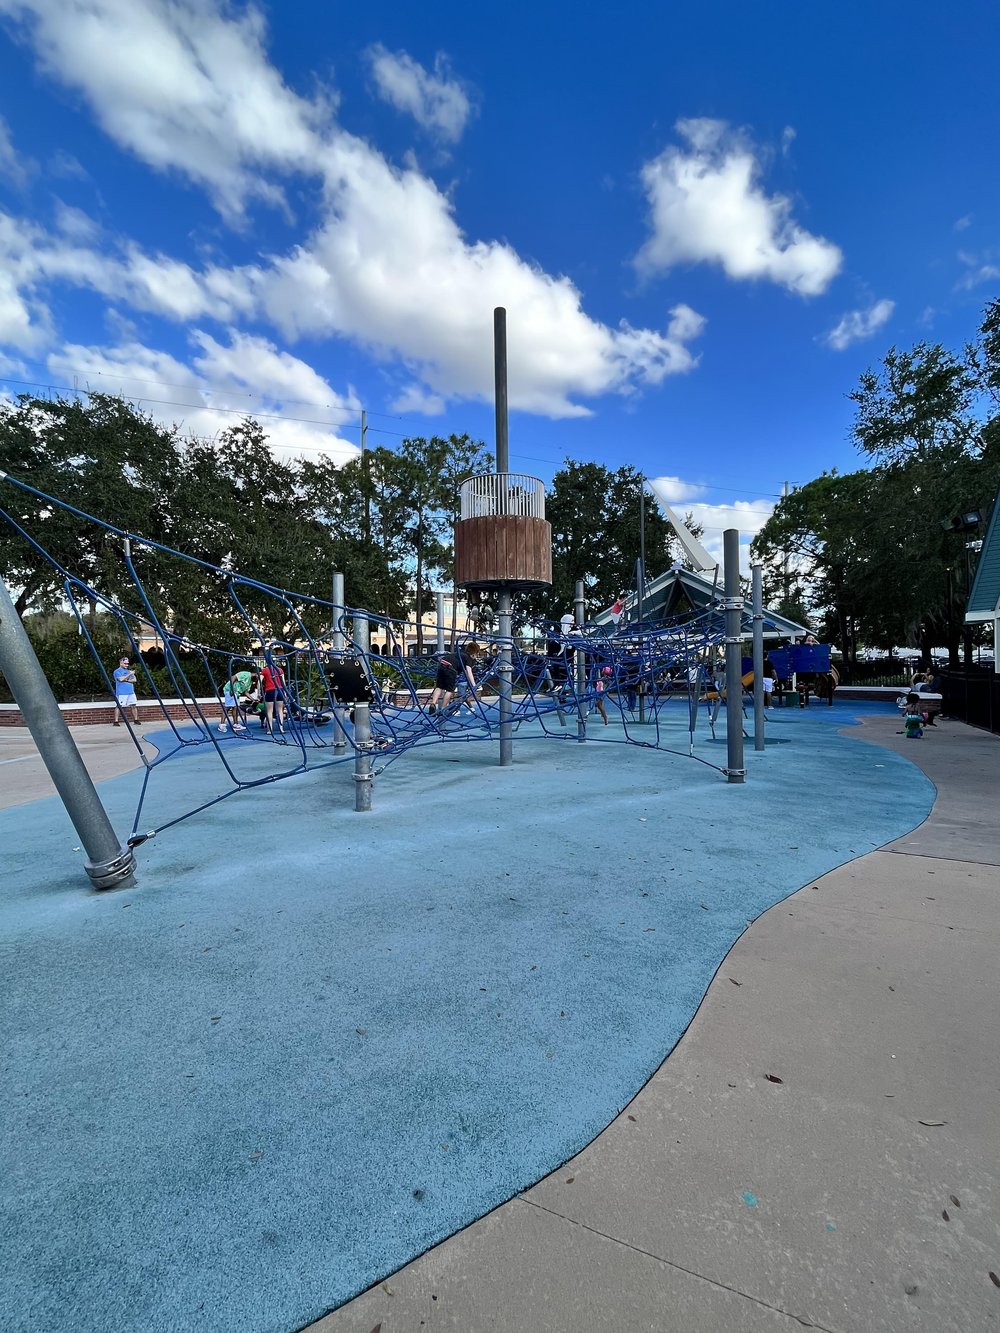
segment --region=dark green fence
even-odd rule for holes
[[[946,716],[964,721],[971,725],[1000,734],[1000,676],[991,671],[957,671],[947,670],[941,672],[943,699],[943,711]]]

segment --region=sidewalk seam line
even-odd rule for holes
[[[921,859],[940,860],[951,864],[968,865],[997,868],[996,862],[981,861],[938,854],[900,848],[886,847],[882,849],[893,855],[909,856]]]
[[[602,1231],[579,1220],[560,1213],[521,1194],[516,1196],[513,1201],[523,1203],[569,1224],[578,1226],[596,1236],[660,1263],[669,1268],[693,1277],[721,1290],[727,1291],[762,1307],[794,1320],[806,1328],[816,1329],[823,1333],[837,1333],[827,1326],[815,1322],[771,1304],[767,1301],[681,1265],[662,1256]]]

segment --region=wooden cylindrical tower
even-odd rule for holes
[[[454,528],[456,583],[467,588],[482,589],[522,589],[551,585],[552,579],[551,526],[545,518],[545,486],[539,479],[521,474],[501,472],[475,476],[465,481],[460,488],[460,517]]]

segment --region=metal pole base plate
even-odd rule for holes
[[[85,862],[85,868],[94,888],[100,890],[105,890],[130,887],[134,886],[135,857],[131,847],[123,846],[119,856],[111,860],[99,863]]]

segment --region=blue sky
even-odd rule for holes
[[[0,390],[12,394],[37,383],[122,391],[155,414],[209,436],[246,411],[258,411],[280,450],[348,456],[358,443],[361,407],[368,413],[368,443],[394,445],[402,436],[467,431],[493,445],[492,308],[507,307],[511,466],[548,479],[566,457],[641,468],[704,524],[710,549],[733,524],[750,537],[786,483],[861,464],[848,439],[851,388],[888,348],[927,339],[959,349],[1000,287],[1000,181],[996,161],[1000,13],[994,3],[801,3],[609,6],[289,3],[257,7],[198,0],[0,0]]]

